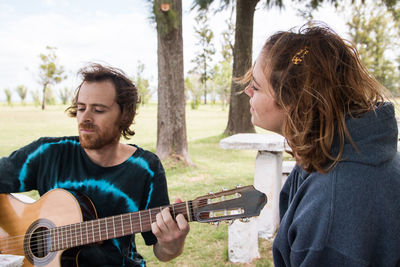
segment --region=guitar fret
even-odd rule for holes
[[[75,224],[75,236],[74,236],[76,239],[76,246],[78,246],[78,235],[77,228],[77,224]]]
[[[139,215],[140,227],[140,231],[143,232],[142,226],[141,213],[143,212],[139,211]]]
[[[151,211],[151,209],[147,210],[149,211],[150,219],[150,226],[152,224]]]
[[[58,227],[55,227],[54,230],[54,251],[60,250],[59,249],[59,240]]]
[[[130,213],[129,216],[130,223],[131,233],[134,233],[132,226],[132,217],[131,219],[132,213]]]
[[[94,229],[93,224],[93,220],[92,222],[92,241],[95,242]]]
[[[50,228],[51,243],[50,247],[50,251],[54,251],[56,248],[56,233],[55,235],[56,228]]]
[[[60,238],[59,227],[56,227],[56,231],[57,241],[57,250],[60,250]]]
[[[86,244],[90,243],[89,242],[88,231],[88,223],[90,222],[86,222],[85,224],[86,228]]]
[[[189,211],[189,206],[187,201],[186,203],[186,210],[187,214],[188,222],[190,222]]]
[[[106,235],[107,239],[109,239],[108,235],[108,231],[107,218],[105,219],[106,231]]]
[[[62,246],[59,248],[62,249],[64,248],[64,233],[65,232],[61,231],[61,240]],[[61,230],[64,228],[62,227],[59,229]]]
[[[54,242],[53,237],[54,235],[52,233],[52,228],[49,229],[50,241],[50,245],[49,250],[52,251]]]
[[[115,226],[115,222],[114,217],[112,217],[113,223],[114,239],[116,237]]]
[[[71,248],[73,245],[72,232],[72,226],[69,226],[70,233],[70,237],[71,245],[70,244]]]
[[[120,216],[121,221],[122,235],[122,236],[126,235],[124,233],[124,227],[122,213]]]
[[[95,225],[98,227],[101,227],[99,225],[99,221],[98,220],[93,222],[97,224]],[[100,237],[96,237],[96,241],[98,241],[102,239]],[[94,236],[95,234],[96,231],[95,230],[97,229],[94,228]]]
[[[176,218],[175,211],[175,205],[171,205],[173,214],[173,218]]]
[[[99,240],[102,240],[101,229],[101,223],[102,219],[100,219],[98,223],[99,225]]]
[[[82,237],[82,230],[81,226],[82,222],[80,222],[79,225],[79,228],[77,223],[77,226],[79,230],[79,235],[77,235],[77,239],[78,241],[78,236],[80,236],[80,241],[79,245],[82,245],[83,242]]]

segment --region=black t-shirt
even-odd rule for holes
[[[0,192],[5,193],[26,191],[36,189],[41,195],[55,188],[61,188],[82,193],[89,197],[95,206],[99,218],[163,206],[169,204],[166,179],[162,164],[156,155],[139,147],[128,160],[116,166],[108,167],[101,167],[90,160],[80,145],[78,137],[44,137],[14,152],[8,157],[0,158]],[[104,241],[101,245],[84,246],[78,256],[79,266],[144,266],[144,260],[136,251],[134,235]],[[150,231],[141,234],[147,245],[153,245],[158,241]]]

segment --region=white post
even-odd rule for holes
[[[256,162],[254,178],[254,187],[267,195],[268,201],[257,219],[259,237],[272,240],[276,231],[277,231],[279,224],[279,195],[282,183],[282,152],[277,152],[259,151],[256,158]]]
[[[238,134],[225,138],[220,141],[220,147],[224,149],[236,149],[255,150],[259,151],[256,160],[255,164],[254,187],[267,194],[268,200],[267,204],[261,212],[260,216],[256,218],[251,218],[250,223],[235,222],[228,227],[228,255],[230,261],[235,262],[247,263],[259,257],[258,246],[258,237],[272,238],[279,224],[279,214],[278,210],[279,198],[279,193],[281,188],[282,172],[282,153],[286,148],[283,137],[275,134]]]
[[[240,263],[248,263],[260,257],[258,249],[258,226],[256,218],[251,218],[249,222],[243,223],[245,222],[235,221],[230,225],[228,227],[228,257],[231,262]]]

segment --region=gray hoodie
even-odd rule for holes
[[[349,143],[345,144],[343,158],[334,169],[325,174],[316,172],[308,173],[299,166],[295,166],[288,178],[280,194],[280,204],[281,224],[274,242],[273,249],[275,267],[287,266],[400,266],[400,157],[397,151],[398,130],[393,105],[386,103],[374,112],[370,112],[359,118],[347,118],[346,124],[358,151]],[[333,155],[337,152],[338,143],[336,138],[332,148]]]

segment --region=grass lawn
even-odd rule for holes
[[[170,198],[172,202],[178,197],[184,200],[191,200],[210,191],[217,192],[224,188],[230,189],[239,184],[244,185],[253,184],[254,167],[256,151],[247,151],[225,150],[219,148],[219,142],[227,122],[227,110],[223,111],[219,105],[200,106],[198,110],[187,109],[187,133],[190,157],[196,166],[188,167],[170,162],[163,162],[166,172],[168,183]],[[6,156],[18,148],[25,145],[42,136],[54,136],[77,135],[76,120],[66,116],[64,106],[48,106],[44,112],[39,107],[27,106],[17,106],[11,107],[0,105],[0,156]],[[146,247],[140,235],[137,236],[138,251],[145,257],[149,266],[272,266],[271,243],[265,240],[260,240],[259,245],[261,258],[250,264],[233,264],[228,261],[227,240],[227,224],[221,224],[217,227],[207,224],[193,222],[188,237],[183,255],[168,263],[161,263],[154,257],[151,247]],[[140,107],[133,128],[137,134],[129,141],[151,151],[155,151],[157,124],[157,109],[155,104]]]

